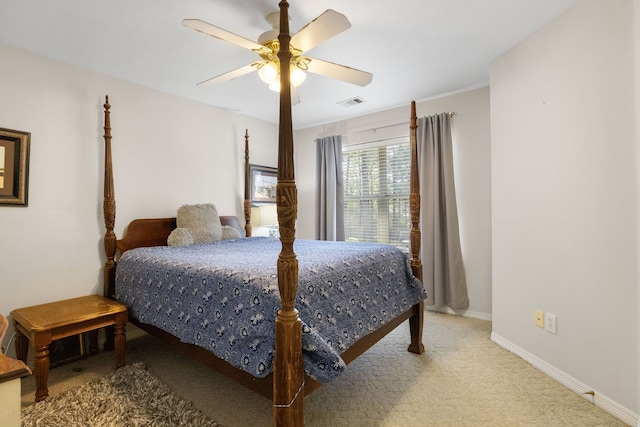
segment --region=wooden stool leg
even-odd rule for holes
[[[90,355],[94,355],[98,353],[99,349],[98,342],[98,330],[94,330],[87,332],[87,334],[89,343],[88,348],[88,352]]]
[[[49,345],[45,345],[37,348],[36,347],[34,372],[36,383],[36,390],[35,401],[38,402],[47,398],[48,396],[48,377],[50,364],[49,353]]]
[[[15,349],[17,358],[26,364],[28,355],[29,341],[27,337],[21,332],[16,328],[15,329],[16,333],[15,338]]]
[[[117,323],[114,327],[114,339],[116,362],[116,369],[123,367],[125,364],[125,347],[126,343],[125,324]]]
[[[109,351],[114,350],[115,346],[114,339],[114,328],[113,326],[109,326],[105,328],[105,341],[103,347],[105,351]]]

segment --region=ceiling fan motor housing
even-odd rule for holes
[[[277,41],[279,33],[279,26],[280,12],[275,12],[267,15],[266,20],[273,28],[261,34],[258,38],[257,42],[262,45],[266,45],[273,41]]]

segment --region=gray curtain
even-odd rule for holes
[[[423,280],[428,296],[426,304],[430,306],[441,307],[447,306],[453,309],[462,309],[469,306],[465,274],[460,244],[457,208],[454,183],[452,139],[451,134],[451,119],[448,112],[418,119],[417,139],[420,176],[421,207],[422,259],[424,267]]]
[[[317,149],[317,164],[316,171],[317,177],[316,204],[317,208],[316,217],[316,240],[344,241],[345,237],[344,226],[344,197],[342,155],[342,137],[338,135],[316,139]]]

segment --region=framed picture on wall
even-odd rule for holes
[[[276,201],[277,173],[277,168],[254,165],[249,165],[250,172],[251,192],[250,200],[252,204],[275,203]]]
[[[30,133],[7,129],[0,128],[0,205],[9,206],[27,206],[28,198],[28,177]]]

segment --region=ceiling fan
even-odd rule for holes
[[[304,53],[349,28],[351,24],[345,16],[333,10],[329,9],[308,24],[291,37],[290,48],[292,54],[291,65],[291,83],[295,88],[304,81],[307,71],[361,86],[365,86],[372,81],[372,74],[364,71],[326,61],[305,56]],[[203,86],[210,86],[232,80],[257,70],[261,79],[274,91],[279,91],[279,60],[277,55],[279,50],[279,11],[266,16],[267,22],[271,24],[272,29],[261,34],[256,42],[230,32],[198,19],[186,19],[182,21],[185,26],[216,38],[226,41],[255,52],[260,56],[261,60],[204,81],[197,84]]]

